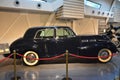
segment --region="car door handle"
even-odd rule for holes
[[[65,42],[62,40],[58,40],[58,42]]]
[[[34,43],[38,43],[38,41],[34,40],[33,41]]]

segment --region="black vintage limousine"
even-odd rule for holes
[[[38,58],[49,58],[56,56],[58,56],[64,53],[65,53],[66,50],[70,51],[68,52],[79,56],[95,57],[99,57],[96,59],[101,62],[105,63],[111,60],[112,56],[111,56],[112,54],[117,52],[117,48],[116,47],[106,36],[100,35],[95,35],[81,36],[77,36],[69,27],[63,26],[56,26],[52,27],[37,27],[29,28],[26,32],[23,37],[16,40],[10,45],[10,50],[12,54],[13,50],[16,50],[16,52],[25,56],[27,57],[22,57],[23,59],[24,64],[29,65],[27,66],[32,66],[37,65],[39,61]],[[32,58],[36,58],[38,59],[30,59]],[[29,57],[31,58],[26,58]]]

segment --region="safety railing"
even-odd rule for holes
[[[16,56],[25,57],[23,58],[28,58],[36,60],[45,60],[43,61],[48,60],[54,60],[65,56],[66,60],[66,77],[61,80],[73,80],[69,77],[68,72],[68,65],[69,61],[68,63],[69,59],[68,61],[70,55],[71,56],[77,58],[90,59],[98,59],[98,57],[104,58],[109,57],[107,56],[103,56],[93,57],[85,56],[81,56],[67,52],[69,51],[67,49],[66,52],[57,56],[52,57],[48,58],[35,58],[27,57],[21,54],[17,53],[15,52],[17,51],[13,51],[13,53],[9,55],[9,56],[4,58],[0,60],[0,64],[1,63],[5,61],[13,56],[14,56],[14,77],[10,80],[20,80],[20,77],[15,74],[17,74],[16,71],[17,73],[16,66]],[[114,53],[112,55],[108,55],[111,56],[115,56],[118,54]]]
[[[98,59],[98,57],[105,58],[109,56],[103,56],[94,57],[84,56],[80,56],[75,54],[69,53],[68,55],[73,57],[87,59]],[[56,56],[48,58],[42,58],[36,59],[38,58],[32,58],[30,59],[37,60],[52,60],[62,57],[66,55],[66,53],[63,53],[63,54]],[[12,57],[10,56],[14,56],[12,55],[15,53],[9,55],[9,56],[2,59],[0,59],[0,63],[5,61],[10,58]],[[27,57],[21,54],[17,53],[15,54],[21,57],[27,58],[31,58],[30,57]],[[110,56],[116,56],[118,54],[114,53],[111,55]]]
[[[36,59],[38,58],[33,58],[27,57],[21,54],[16,53],[18,54],[17,55],[21,57],[28,58],[35,60],[53,60],[64,56],[65,54],[65,53],[60,55],[48,58],[42,58]]]
[[[8,55],[10,56],[4,58],[0,60],[0,63],[5,61],[9,59],[13,54]]]
[[[21,54],[17,53],[16,54],[16,55],[21,57],[28,58],[35,60],[44,60],[42,61],[49,60],[54,60],[58,58],[64,57],[66,54],[67,53],[64,53],[60,55],[48,58],[33,58],[27,57]],[[98,57],[104,58],[109,57],[107,56],[101,56],[95,57],[83,56],[75,55],[77,54],[68,53],[68,56],[71,56],[76,58],[87,59],[98,59]],[[7,60],[12,57],[14,53],[12,54],[9,55],[9,56],[2,59],[0,59],[0,63],[1,63]],[[118,54],[114,53],[112,55],[108,55],[111,56],[116,56]]]
[[[98,59],[98,57],[103,58],[109,57],[112,56],[116,56],[118,54],[114,53],[112,55],[106,56],[99,56],[95,57],[89,56],[80,56],[72,53],[68,53],[68,55],[73,57],[85,59]],[[17,53],[17,55],[21,57],[28,58],[35,60],[52,60],[62,57],[66,55],[66,53],[61,54],[53,57],[47,58],[35,58],[27,57],[21,54]]]

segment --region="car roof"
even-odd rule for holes
[[[54,28],[52,29],[59,28],[67,28],[72,29],[70,27],[66,26],[35,26],[37,27],[32,27],[27,30],[24,35],[24,37],[34,37],[35,34],[37,30],[41,29]],[[76,35],[74,32],[73,33]]]
[[[37,27],[32,27],[28,29],[37,29],[50,28],[71,28],[67,26],[35,26]]]
[[[77,36],[86,37],[91,36],[95,37],[100,36],[106,36],[104,35],[100,35],[94,34],[96,35],[92,34],[87,34],[89,35],[79,35]]]

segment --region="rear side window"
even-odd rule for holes
[[[70,30],[72,29],[66,28],[57,28],[56,31],[56,37],[60,37],[58,38],[65,37],[72,37],[76,35]]]
[[[56,36],[63,37],[64,36],[68,36],[69,34],[65,29],[61,28],[60,28],[56,30]]]

